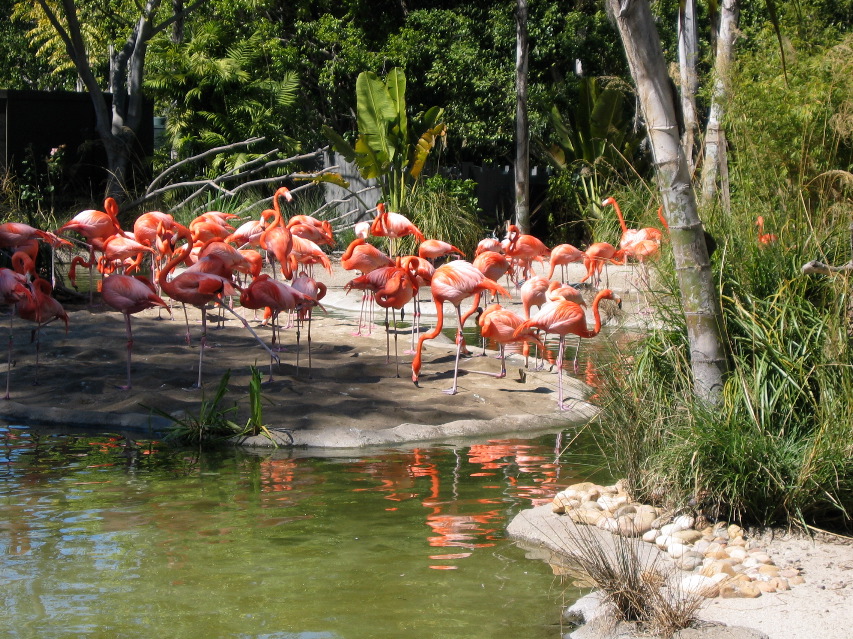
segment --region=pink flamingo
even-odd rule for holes
[[[561,244],[554,247],[550,252],[549,271],[547,276],[549,280],[553,277],[554,270],[557,265],[562,266],[563,278],[565,280],[565,266],[572,263],[582,262],[585,256],[584,252],[570,244]]]
[[[384,203],[379,203],[377,206],[378,215],[373,221],[370,228],[370,233],[375,236],[389,237],[389,254],[394,255],[395,251],[392,243],[394,239],[401,238],[410,235],[414,235],[420,243],[426,239],[421,231],[410,221],[405,216],[398,213],[387,211]]]
[[[13,342],[13,321],[19,303],[26,299],[32,300],[32,294],[28,286],[28,280],[25,274],[6,268],[0,268],[0,300],[3,304],[13,306],[10,315],[8,346],[6,393],[3,399],[10,400],[10,384]]]
[[[141,275],[136,277],[120,274],[114,274],[104,279],[102,289],[103,300],[107,305],[123,314],[125,320],[127,341],[126,352],[127,385],[117,387],[124,391],[132,389],[131,376],[131,364],[133,341],[131,322],[131,315],[155,306],[159,306],[171,311],[165,301],[157,295],[154,286],[151,281]]]
[[[485,309],[478,320],[481,330],[481,335],[484,339],[492,339],[499,345],[499,357],[501,361],[501,373],[482,372],[500,379],[506,377],[505,344],[522,342],[526,344],[531,341],[544,351],[546,345],[530,330],[515,335],[515,331],[525,320],[510,310],[502,308],[500,304],[492,304]]]
[[[600,302],[604,299],[610,299],[615,301],[621,306],[621,301],[610,289],[604,289],[597,294],[592,305],[595,322],[593,329],[588,329],[584,309],[574,302],[564,301],[548,303],[541,309],[534,318],[524,321],[515,331],[515,335],[522,335],[531,328],[537,328],[560,336],[557,364],[558,384],[558,395],[557,402],[560,410],[566,410],[563,399],[562,368],[566,335],[570,333],[577,335],[582,338],[592,338],[599,334],[602,324],[599,309]]]
[[[362,238],[356,238],[349,245],[340,260],[341,266],[346,270],[355,270],[365,274],[384,266],[394,266],[395,262],[378,249],[368,243]],[[365,306],[369,298],[372,305],[372,296],[365,292],[362,297],[362,302],[359,317],[358,330],[353,334],[360,337],[363,325],[367,325],[369,334],[372,330],[372,321],[364,321]]]
[[[624,249],[628,248],[635,243],[644,240],[654,240],[659,242],[662,240],[663,234],[661,230],[653,227],[647,227],[640,229],[629,229],[622,214],[621,209],[617,202],[613,197],[609,197],[602,202],[602,206],[613,205],[615,210],[622,230],[622,234],[619,245],[620,249]]]
[[[489,290],[509,297],[509,293],[502,287],[486,277],[470,263],[463,260],[456,260],[437,268],[432,278],[431,289],[437,312],[437,323],[435,329],[420,336],[412,366],[412,379],[417,387],[421,364],[423,343],[428,339],[434,339],[441,331],[443,324],[443,305],[445,301],[450,302],[456,309],[458,324],[456,340],[457,348],[452,387],[444,392],[448,394],[456,394],[457,390],[458,366],[463,344],[462,332],[464,324],[460,307],[462,301],[474,295],[474,307],[478,306],[482,291]]]

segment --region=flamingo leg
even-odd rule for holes
[[[301,338],[301,327],[302,321],[297,313],[296,322],[296,341],[297,345],[296,352],[296,375],[298,378],[299,372],[300,360]]]
[[[311,348],[312,344],[311,329],[312,309],[309,309],[308,314],[308,334],[307,338],[308,344],[308,379],[311,379],[312,375],[312,357]]]
[[[5,400],[10,400],[10,382],[12,361],[13,345],[12,331],[13,329],[13,319],[15,311],[14,306],[10,318],[10,325],[8,345],[7,374]]]
[[[395,348],[395,357],[396,377],[398,378],[400,377],[399,368],[398,345],[398,334],[396,328],[396,322],[395,309],[392,308],[392,317],[394,322],[395,328],[394,336]]]
[[[202,325],[202,331],[199,352],[198,375],[198,379],[195,388],[202,389],[202,374],[203,356],[206,345],[206,332],[207,328],[206,319],[206,305],[201,307]]]
[[[564,354],[565,336],[561,334],[559,341],[559,347],[557,367],[558,381],[558,399],[557,399],[559,410],[566,410],[563,401],[563,388],[562,381],[563,383],[562,367]]]
[[[124,313],[125,317],[127,338],[126,352],[127,384],[124,386],[117,387],[121,390],[129,390],[132,388],[131,381],[131,362],[133,342],[130,313]]]
[[[386,308],[385,318],[386,340],[386,365],[390,364],[390,339],[389,316],[389,310],[390,309]]]
[[[278,355],[273,352],[263,341],[245,319],[238,313],[226,305],[222,304],[219,300],[214,300],[215,304],[219,305],[238,319],[241,323],[252,335],[255,339],[270,355],[276,362],[280,362]]]
[[[457,393],[458,385],[457,381],[458,375],[459,362],[464,341],[463,342],[462,327],[462,316],[460,306],[457,305],[456,308],[458,324],[456,340],[457,348],[454,369],[454,374],[452,387],[443,391],[445,394],[454,395]]]

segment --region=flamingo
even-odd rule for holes
[[[531,330],[525,331],[516,336],[515,331],[525,320],[509,309],[505,309],[499,304],[492,304],[486,308],[480,316],[478,322],[481,328],[481,335],[484,339],[492,339],[499,345],[499,357],[501,361],[501,371],[497,373],[482,372],[500,379],[506,377],[505,345],[509,343],[522,342],[526,344],[531,341],[544,351],[546,346]]]
[[[485,276],[469,262],[462,260],[456,260],[439,267],[433,275],[431,285],[432,295],[436,305],[437,323],[433,330],[420,336],[412,366],[412,380],[417,387],[421,364],[423,343],[429,339],[434,339],[441,331],[443,324],[443,305],[446,300],[456,308],[458,323],[456,340],[457,348],[452,387],[444,392],[451,395],[457,393],[458,366],[463,344],[462,332],[464,324],[460,307],[463,300],[474,295],[474,307],[478,306],[482,291],[487,290],[509,296],[508,291]]]
[[[276,281],[266,274],[260,274],[240,293],[240,300],[241,306],[251,309],[270,308],[272,317],[272,348],[276,348],[276,321],[281,311],[292,311],[296,309],[298,304],[307,300],[306,295],[288,284]],[[267,383],[273,382],[273,359],[270,358],[270,372]]]
[[[413,314],[410,349],[404,351],[404,354],[414,354],[415,350],[415,341],[420,333],[420,322],[421,314],[419,292],[420,288],[429,286],[433,275],[435,271],[434,265],[427,260],[416,256],[403,256],[401,260],[401,267],[405,269],[414,275],[415,291],[413,302]]]
[[[19,317],[36,323],[35,333],[36,349],[35,378],[34,384],[38,386],[38,376],[40,345],[40,332],[42,327],[58,319],[64,322],[66,335],[68,331],[69,318],[61,304],[51,296],[53,288],[49,281],[38,277],[31,284],[32,296],[25,298],[17,303],[16,310]]]
[[[293,287],[300,292],[304,294],[305,299],[297,305],[297,373],[298,375],[299,357],[300,325],[307,320],[308,328],[308,357],[309,361],[308,370],[308,378],[311,378],[312,363],[311,358],[311,321],[314,307],[319,306],[325,311],[325,310],[319,302],[327,293],[327,288],[325,284],[317,282],[305,272],[300,272],[293,281]]]
[[[504,251],[500,241],[494,237],[481,239],[475,250],[475,257],[485,252],[494,252],[501,253]]]
[[[549,279],[543,276],[534,276],[525,281],[520,288],[520,293],[522,304],[524,319],[530,319],[531,315],[531,310],[534,306],[541,308],[547,301],[546,294],[551,283]],[[529,345],[525,342],[523,346],[523,354],[525,358],[525,366],[529,366]],[[544,361],[540,366],[538,359],[538,349],[535,356],[535,362],[534,369],[538,370],[544,365]]]
[[[349,245],[340,260],[341,266],[346,270],[356,270],[364,274],[384,266],[394,266],[395,262],[378,249],[368,243],[362,238],[356,238]],[[362,297],[362,303],[359,317],[358,328],[355,335],[360,337],[363,323],[367,325],[369,333],[372,329],[371,321],[364,322],[364,308],[369,296],[366,292]]]
[[[541,309],[534,318],[525,321],[515,330],[514,335],[520,336],[531,328],[536,328],[559,335],[559,347],[557,363],[558,385],[558,396],[557,401],[559,410],[566,410],[563,399],[562,370],[565,342],[565,336],[570,333],[577,335],[581,338],[592,338],[599,334],[602,324],[599,309],[600,302],[604,299],[614,300],[621,308],[621,300],[609,289],[604,289],[597,294],[593,302],[592,307],[595,323],[592,329],[587,328],[585,311],[578,304],[568,301],[561,301],[548,303]]]
[[[658,242],[662,240],[663,235],[661,230],[653,227],[647,227],[640,229],[629,229],[622,214],[620,206],[612,196],[601,202],[602,207],[613,205],[615,210],[622,230],[622,234],[619,245],[620,249],[625,249],[637,242],[645,240],[654,240]]]
[[[106,304],[124,315],[127,339],[126,351],[127,385],[117,387],[122,390],[128,390],[132,389],[131,374],[131,364],[133,341],[131,322],[131,315],[155,306],[166,308],[171,314],[171,310],[163,299],[157,295],[154,286],[150,280],[143,276],[132,276],[120,274],[114,274],[104,279],[102,289],[102,297]]]
[[[755,223],[758,228],[758,242],[763,245],[766,245],[774,243],[778,240],[778,236],[776,234],[768,233],[764,233],[764,220],[763,216],[758,216]]]
[[[461,257],[465,257],[464,252],[449,243],[435,239],[428,239],[421,242],[418,249],[418,256],[425,259],[434,260],[452,253],[456,253]]]
[[[360,221],[355,224],[353,228],[354,233],[356,238],[366,239],[369,237],[370,233],[371,222],[367,221]]]
[[[388,317],[388,310],[400,310],[414,297],[418,290],[417,277],[417,266],[416,262],[408,261],[408,268],[397,266],[382,267],[352,280],[345,287],[348,292],[353,288],[372,291],[377,304],[381,307],[386,309],[385,325],[386,333],[386,364],[390,363],[390,327]],[[397,354],[397,333],[395,329],[395,359],[397,366],[397,377],[399,377],[399,362]],[[396,315],[394,321],[396,328]]]
[[[289,202],[294,199],[287,187],[281,187],[273,194],[273,207],[272,214],[273,220],[259,238],[260,247],[273,254],[279,263],[281,272],[286,279],[291,279],[293,275],[289,258],[293,243],[290,231],[283,225],[279,197],[283,197]]]
[[[291,264],[292,270],[296,270],[295,264],[304,264],[309,266],[309,271],[313,268],[313,264],[319,263],[332,275],[332,268],[330,260],[318,244],[311,240],[292,234],[292,245],[289,257]]]
[[[618,250],[610,244],[605,242],[598,242],[589,246],[585,252],[584,265],[588,273],[579,281],[583,282],[592,277],[595,286],[600,285],[600,272],[607,262],[615,264],[624,264],[626,255],[625,250]]]
[[[544,257],[550,256],[550,250],[537,238],[528,234],[521,234],[519,228],[515,225],[510,225],[507,230],[507,238],[510,240],[504,250],[506,255],[517,260],[522,270],[521,277],[526,280],[532,273],[531,269],[533,260],[542,261]]]
[[[389,254],[394,254],[393,240],[410,235],[414,235],[419,242],[424,242],[426,238],[420,230],[407,218],[401,214],[387,211],[384,203],[380,202],[377,206],[378,215],[373,221],[370,228],[370,233],[375,236],[389,237]]]
[[[234,294],[235,290],[230,281],[226,278],[215,274],[185,270],[170,281],[169,276],[179,263],[185,260],[191,248],[191,244],[186,244],[183,251],[178,250],[169,262],[159,273],[158,279],[161,289],[173,299],[195,306],[201,310],[202,332],[199,350],[199,365],[198,380],[195,388],[202,388],[202,369],[204,349],[206,344],[206,308],[209,303],[217,304],[234,315],[275,360],[279,358],[263,342],[249,325],[245,319],[221,301],[223,296]]]
[[[104,211],[89,209],[82,211],[60,227],[57,234],[62,234],[71,231],[77,232],[84,237],[90,252],[90,259],[82,264],[89,266],[90,278],[90,304],[93,303],[94,284],[93,279],[93,268],[96,263],[95,250],[99,250],[105,240],[114,235],[118,235],[126,237],[132,237],[122,229],[117,218],[119,210],[118,204],[114,198],[108,196],[104,201]]]
[[[335,247],[334,234],[330,222],[326,220],[320,220],[309,215],[295,215],[288,220],[287,227],[292,234],[312,241],[319,245],[328,245],[331,247]]]
[[[563,267],[563,276],[565,280],[565,266],[572,263],[582,262],[585,256],[584,252],[570,244],[561,244],[554,247],[550,252],[549,269],[547,277],[550,280],[553,276],[554,271],[556,266],[559,265]]]
[[[487,277],[496,282],[504,275],[510,271],[510,265],[506,257],[499,253],[492,251],[485,251],[476,256],[472,264]]]
[[[10,317],[8,347],[6,391],[4,399],[10,399],[10,384],[13,342],[13,320],[17,310],[18,303],[28,298],[32,301],[32,294],[27,286],[28,281],[25,275],[7,268],[0,268],[0,300],[3,304],[12,306]]]

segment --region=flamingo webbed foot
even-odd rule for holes
[[[449,395],[453,395],[457,394],[457,390],[456,386],[442,391],[445,394]]]

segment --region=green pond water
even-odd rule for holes
[[[0,427],[0,491],[3,513],[0,529],[1,636],[16,637],[221,637],[279,639],[440,638],[528,639],[560,637],[560,605],[580,595],[556,579],[547,564],[529,558],[504,536],[507,523],[519,511],[548,501],[560,487],[589,478],[593,471],[573,454],[555,454],[573,434],[550,435],[531,440],[495,439],[475,444],[364,452],[348,457],[308,457],[295,450],[256,455],[239,449],[207,453],[177,451],[143,440],[130,447],[123,436],[46,435],[25,427]]]

